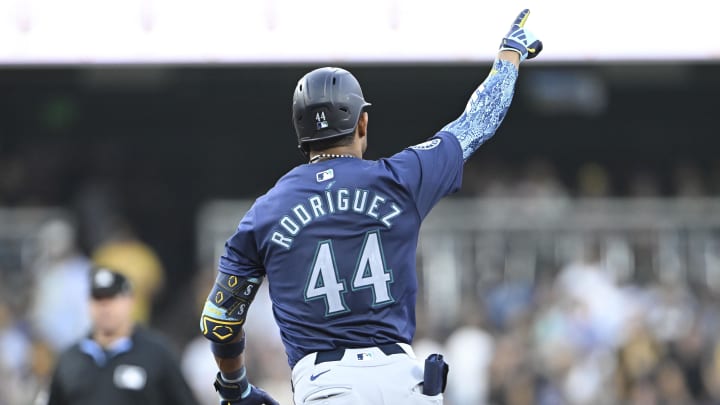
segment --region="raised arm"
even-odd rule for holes
[[[513,23],[507,35],[503,38],[497,58],[490,73],[483,83],[474,91],[462,115],[445,126],[442,130],[451,133],[457,137],[460,143],[465,161],[486,141],[492,137],[502,122],[510,106],[513,96],[520,63],[526,59],[532,58],[538,55],[542,49],[542,43],[534,35],[524,28],[525,23],[529,15],[529,9],[521,12]]]

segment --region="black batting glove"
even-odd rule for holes
[[[220,397],[220,405],[279,405],[279,403],[271,397],[268,393],[261,389],[250,384],[243,370],[242,377],[236,381],[228,381],[224,379],[220,373],[217,374],[214,386]]]

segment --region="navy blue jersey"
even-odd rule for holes
[[[351,158],[338,158],[298,166],[281,178],[274,187],[256,201],[239,224],[236,233],[226,242],[226,251],[219,263],[219,271],[244,277],[267,277],[274,315],[279,326],[291,368],[305,354],[341,347],[365,347],[394,342],[411,343],[415,330],[415,309],[417,288],[416,265],[416,248],[421,221],[441,198],[459,189],[462,177],[463,153],[458,139],[449,132],[440,132],[428,141],[406,149],[389,158],[374,161]]]

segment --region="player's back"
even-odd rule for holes
[[[384,161],[370,161],[348,158],[341,158],[297,167],[281,179],[254,207],[257,239],[263,241],[259,247],[270,286],[276,318],[281,328],[291,363],[309,352],[329,350],[335,347],[360,347],[393,342],[409,342],[414,331],[414,313],[416,289],[415,256],[420,219],[409,192]]]
[[[268,193],[258,199],[242,220],[235,235],[227,242],[226,255],[221,258],[219,270],[245,277],[267,277],[276,320],[279,326],[291,366],[306,354],[341,347],[364,347],[396,342],[410,343],[415,329],[415,310],[417,286],[415,267],[417,240],[421,221],[440,198],[460,188],[462,173],[462,154],[456,138],[447,133],[440,133],[431,140],[404,150],[390,158],[373,161],[351,158],[338,158],[298,166],[282,177]]]

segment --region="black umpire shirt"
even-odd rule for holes
[[[160,336],[144,328],[136,327],[131,337],[118,341],[109,349],[104,350],[92,339],[84,339],[67,350],[59,358],[51,384],[48,405],[143,405],[147,404],[160,405],[198,405],[182,375],[177,361]]]

